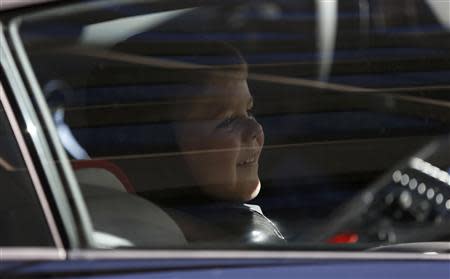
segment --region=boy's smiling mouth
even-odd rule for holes
[[[252,152],[249,156],[242,160],[237,163],[237,165],[238,167],[249,166],[253,165],[258,163],[258,162],[260,151],[258,150],[259,151]]]

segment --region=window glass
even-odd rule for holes
[[[22,247],[27,246],[54,246],[51,236],[32,182],[22,157],[4,110],[0,105],[0,206],[0,247],[13,246],[18,246]],[[3,90],[0,83],[0,91]]]
[[[25,18],[20,28],[20,35],[53,117],[55,126],[69,157],[93,221],[98,246],[140,248],[193,246],[217,248],[263,245],[310,249],[361,249],[394,243],[450,240],[449,127],[450,36],[447,22],[438,14],[432,1],[395,1],[369,0],[333,1],[291,0],[241,1],[105,1],[59,8],[36,17]]]

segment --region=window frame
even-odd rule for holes
[[[6,42],[5,29],[0,21],[0,40],[2,43],[0,46],[0,71],[1,75],[0,86],[0,101],[2,104],[8,121],[11,127],[13,135],[16,141],[29,175],[40,206],[42,210],[53,242],[53,246],[45,247],[17,246],[7,247],[0,247],[1,255],[2,260],[19,259],[33,259],[40,260],[44,259],[61,260],[65,259],[67,255],[66,249],[64,243],[64,236],[58,220],[59,217],[55,215],[52,206],[53,202],[46,193],[46,183],[40,171],[44,166],[37,164],[35,151],[43,147],[34,144],[31,148],[27,144],[30,139],[35,144],[38,140],[35,133],[30,132],[30,128],[28,128],[29,133],[23,133],[20,127],[38,127],[38,123],[35,118],[30,117],[35,113],[28,107],[30,100],[26,98],[24,84],[21,82],[19,73],[13,62],[11,52]],[[38,156],[42,163],[44,157]],[[18,108],[13,107],[16,103]]]
[[[82,200],[72,204],[67,213],[76,220],[71,220],[72,224],[63,226],[67,232],[67,227],[77,227],[75,238],[71,240],[65,252],[68,259],[178,259],[232,259],[243,258],[278,259],[303,259],[328,260],[332,259],[347,260],[355,259],[376,260],[449,260],[449,254],[433,254],[429,255],[418,253],[403,253],[399,252],[393,253],[366,252],[304,251],[287,251],[265,250],[256,251],[246,250],[230,250],[150,249],[134,250],[130,249],[116,250],[97,250],[88,239],[89,227],[84,216],[87,212],[79,212],[86,209]],[[19,32],[21,17],[13,19],[9,24],[7,32],[11,39],[10,45],[17,51],[14,63],[14,57],[9,63],[22,70],[22,78],[17,69],[16,82],[21,83],[22,88],[12,90],[17,102],[26,100],[26,104],[19,108],[22,113],[27,112],[29,118],[35,122],[40,132],[30,136],[36,149],[41,148],[47,149],[39,157],[41,165],[47,159],[52,159],[56,158],[68,164],[67,156],[61,152],[62,147],[54,131],[54,127],[39,85],[36,80],[20,38]],[[79,189],[72,170],[66,167],[59,170],[55,167],[50,166],[55,177],[45,174],[48,180],[49,187],[54,191],[63,193],[65,199],[74,194],[79,195]],[[70,186],[64,188],[62,181],[69,182]],[[3,40],[3,31],[0,23],[0,35]],[[50,135],[43,132],[43,128],[50,130]],[[42,257],[33,255],[33,258],[43,259]],[[79,243],[86,237],[84,245]],[[40,119],[36,114],[39,109]],[[9,250],[2,250],[3,254]],[[27,253],[35,251],[30,249]],[[25,82],[29,87],[24,87]],[[32,96],[34,102],[32,102],[30,96]],[[1,61],[2,67],[5,62]],[[81,197],[76,195],[75,199]]]
[[[68,246],[72,248],[77,248],[92,247],[94,242],[92,237],[93,229],[87,209],[69,160],[59,139],[50,111],[30,63],[19,33],[22,17],[18,16],[9,22],[7,32],[11,47],[14,51],[15,65],[22,75],[22,81],[26,89],[19,93],[26,107],[22,108],[29,112],[29,119],[34,120],[34,133],[30,133],[34,143],[38,150],[39,156],[45,175],[48,179],[49,187],[52,193],[52,197],[58,208],[58,213],[62,215],[61,219],[68,241]],[[49,163],[57,162],[51,168]]]
[[[37,173],[19,126],[10,104],[6,96],[2,82],[0,80],[0,101],[4,109],[6,116],[11,128],[13,136],[16,141],[24,161],[38,200],[40,206],[48,227],[54,246],[44,247],[12,246],[4,247],[0,247],[2,260],[7,259],[43,259],[64,259],[66,256],[66,252],[63,246],[61,237],[58,229],[48,201],[43,190],[42,184]]]

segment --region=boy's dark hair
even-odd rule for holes
[[[108,52],[113,59],[107,59],[99,63],[94,71],[95,79],[97,83],[120,85],[153,84],[185,84],[189,85],[196,84],[202,85],[215,79],[247,79],[247,64],[237,49],[228,43],[204,40],[197,40],[188,44],[184,43],[159,44],[155,42],[145,40],[145,32],[129,39],[112,47]]]
[[[148,144],[154,152],[173,151],[179,151],[173,134],[172,123],[183,119],[183,110],[189,107],[191,102],[198,102],[202,95],[205,85],[216,80],[243,80],[247,78],[247,64],[238,50],[228,43],[208,40],[208,38],[201,38],[189,43],[168,42],[164,43],[156,42],[152,39],[146,39],[146,32],[132,37],[102,52],[103,59],[99,59],[97,64],[90,74],[86,84],[86,88],[111,88],[117,91],[122,90],[124,95],[138,85],[142,93],[142,88],[149,88],[149,95],[144,98],[146,102],[156,104],[148,106],[149,110],[145,119],[149,119],[147,123],[164,124],[167,129],[161,129],[158,138],[164,138],[165,143],[163,147],[156,142]]]

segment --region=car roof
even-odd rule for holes
[[[16,8],[18,8],[36,5],[39,4],[50,2],[61,1],[59,0],[7,0],[5,1],[0,1],[0,11],[9,10]]]

